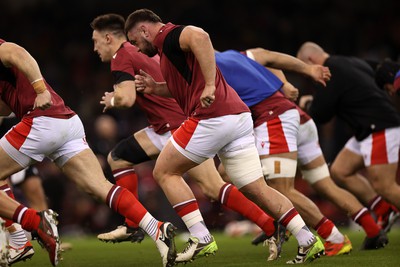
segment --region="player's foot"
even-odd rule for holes
[[[344,235],[344,242],[338,244],[334,243],[332,243],[328,241],[324,243],[325,251],[325,255],[328,256],[335,256],[345,254],[349,254],[352,250],[352,246],[351,242],[347,236],[348,235]]]
[[[281,225],[281,224],[274,222],[275,226],[275,231],[271,237],[264,241],[264,246],[268,245],[269,251],[269,257],[266,259],[269,261],[275,260],[279,257],[280,257],[281,252],[283,243],[286,241],[286,228]]]
[[[160,225],[158,232],[156,240],[156,245],[161,255],[163,264],[164,267],[169,267],[175,265],[176,252],[176,248],[174,238],[176,234],[175,232],[176,228],[172,223],[168,222],[165,222]]]
[[[0,267],[8,267],[8,257],[9,253],[7,236],[5,228],[5,222],[4,220],[0,218]]]
[[[103,233],[98,235],[97,238],[102,241],[105,242],[109,242],[116,243],[123,242],[127,241],[140,243],[144,238],[145,237],[145,233],[140,227],[136,228],[130,227],[125,224],[119,226],[114,230],[107,233]]]
[[[18,248],[12,247],[14,246],[9,246],[9,252],[8,261],[9,265],[13,264],[20,261],[26,261],[26,260],[31,258],[34,254],[35,253],[32,245],[30,241],[29,241],[23,246]]]
[[[32,232],[32,236],[36,239],[40,245],[48,251],[50,260],[50,261],[54,267],[58,264],[60,256],[60,242],[57,227],[57,223],[56,217],[59,215],[50,209],[39,212],[37,213],[41,218],[38,230]]]
[[[269,238],[265,232],[262,232],[256,236],[251,242],[251,244],[255,245],[256,246],[263,243]]]
[[[386,233],[388,233],[391,229],[391,228],[399,217],[400,217],[400,213],[395,207],[391,207],[390,211],[384,216],[378,218],[377,222]]]
[[[388,238],[386,234],[382,229],[379,234],[377,236],[373,237],[367,237],[365,238],[361,248],[363,250],[368,250],[377,249],[385,247],[388,243],[389,242]]]
[[[298,253],[295,259],[290,261],[287,261],[287,264],[300,264],[312,262],[314,260],[324,254],[324,246],[319,237],[315,236],[315,239],[313,243],[306,247],[299,247],[298,249]]]
[[[216,242],[212,236],[210,242],[206,243],[200,243],[198,238],[194,237],[190,237],[187,243],[186,247],[182,252],[177,254],[176,262],[181,263],[190,262],[200,257],[207,256],[211,255],[211,254],[215,255],[215,254],[218,249]]]

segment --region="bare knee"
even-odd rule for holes
[[[158,184],[162,184],[165,183],[167,176],[168,176],[165,170],[157,166],[157,163],[153,170],[153,176],[154,178]]]
[[[331,178],[336,182],[340,184],[344,184],[345,183],[345,179],[347,175],[345,174],[341,168],[334,164],[333,164],[330,169]]]
[[[111,169],[114,170],[124,168],[133,167],[133,164],[127,161],[120,159],[113,159],[110,152],[107,157],[107,161]]]

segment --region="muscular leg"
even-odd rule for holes
[[[255,204],[248,199],[233,185],[224,182],[216,169],[215,164],[213,159],[209,159],[188,171],[191,178],[195,180],[200,187],[203,193],[210,198],[221,203],[225,207],[234,210],[250,220],[259,226],[267,236],[271,236],[275,233],[274,219],[268,215]]]
[[[327,199],[333,203],[338,207],[344,211],[350,216],[363,208],[363,206],[352,194],[336,185],[329,176],[322,178],[311,184],[312,188],[319,194]],[[319,156],[319,157],[304,165],[299,167],[302,170],[312,170],[321,166],[325,164],[324,156]]]
[[[295,189],[294,184],[294,176],[292,177],[280,177],[269,179],[267,179],[267,183],[272,187],[280,192],[288,198],[292,202],[296,209],[303,218],[307,225],[314,227],[319,223],[324,216],[322,214],[319,210],[317,206],[308,198],[299,191]],[[272,155],[273,157],[291,159],[296,160],[297,156],[297,152],[289,152],[291,153],[277,154]],[[269,156],[263,156],[266,160]]]
[[[379,235],[380,228],[376,223],[367,209],[360,203],[356,197],[349,192],[337,186],[330,177],[327,168],[324,157],[321,155],[310,162],[300,167],[303,173],[303,178],[308,181],[316,192],[330,201],[342,210],[357,223],[362,226],[368,237],[373,237]],[[319,172],[317,168],[323,168],[319,170]]]
[[[187,244],[187,248],[177,255],[176,262],[186,262],[192,260],[198,252],[200,257],[215,253],[218,248],[214,239],[205,224],[194,195],[189,187],[182,177],[183,174],[198,164],[188,159],[178,151],[169,140],[161,152],[157,160],[153,171],[153,175],[176,212],[182,219],[191,235]]]
[[[1,186],[7,184],[6,179],[11,175],[17,172],[22,170],[23,168],[7,154],[1,146],[0,147],[0,180]],[[5,193],[1,191],[0,198],[0,216],[8,219],[12,220],[14,215],[15,211],[20,204],[14,200],[9,197]]]
[[[170,141],[165,145],[165,146],[159,156],[154,169],[153,174],[154,177],[160,186],[163,190],[171,205],[175,205],[186,201],[195,198],[192,191],[182,177],[182,175],[190,169],[198,165],[187,158],[177,151]]]
[[[369,183],[361,176],[356,173],[364,167],[364,160],[362,156],[351,151],[348,148],[344,147],[337,156],[331,168],[331,174],[333,178],[346,188],[364,203],[369,203],[377,197],[377,193],[371,185],[375,184],[372,181]],[[365,249],[375,249],[383,247],[387,244],[388,240],[386,235],[383,230],[378,231],[377,227],[371,222],[367,224],[372,228],[363,227],[367,234],[367,236],[363,243],[362,248]],[[368,216],[358,216],[359,219],[358,223],[362,224],[362,220],[368,219]],[[372,171],[367,175],[371,175],[371,180],[374,175],[374,170],[370,170]],[[395,178],[395,169],[393,175]],[[385,181],[388,182],[391,178]],[[356,218],[352,216],[354,220]]]
[[[200,187],[203,193],[208,197],[214,200],[218,200],[220,189],[225,183],[221,178],[217,170],[216,169],[215,164],[213,159],[209,159],[201,164],[191,169],[187,172],[190,177],[195,180]]]
[[[101,201],[106,202],[107,196],[109,192],[113,185],[105,178],[100,164],[97,159],[93,153],[90,149],[86,149],[70,159],[65,164],[61,169],[66,175],[82,189],[89,194],[95,198]]]
[[[118,143],[108,155],[107,160],[112,172],[116,184],[127,189],[134,194],[136,198],[139,198],[138,187],[139,189],[138,176],[134,167],[136,165],[156,158],[160,151],[151,141],[144,128],[131,136]],[[138,224],[126,218],[125,219],[124,224],[109,232],[98,234],[98,239],[105,242],[122,242],[127,241],[140,243],[145,238],[143,230],[139,228]]]
[[[134,196],[133,194],[124,188],[119,188],[108,181],[104,175],[99,162],[91,149],[85,149],[67,161],[61,168],[64,173],[82,189],[93,197],[104,202],[122,215],[139,224],[148,212]]]
[[[394,205],[398,209],[400,209],[400,186],[396,183],[396,179],[397,161],[396,163],[388,164],[371,165],[366,168],[367,172],[367,177],[373,188],[376,192],[390,203]]]
[[[226,155],[219,155],[222,163],[224,166],[227,174],[233,182],[246,197],[255,203],[265,212],[273,217],[289,230],[294,235],[298,241],[300,246],[304,246],[310,242],[315,238],[306,226],[303,220],[293,206],[289,199],[276,190],[269,186],[267,184],[263,178],[261,169],[259,170],[260,164],[257,150],[249,148],[249,149],[230,157]],[[242,177],[245,173],[248,177]],[[258,175],[262,175],[258,178],[254,178]]]
[[[374,190],[367,180],[362,177],[357,172],[365,167],[364,165],[362,156],[354,153],[344,147],[337,156],[334,161],[330,169],[333,180],[341,186],[345,188],[358,198],[364,205],[368,205],[371,200],[377,196],[376,192]]]

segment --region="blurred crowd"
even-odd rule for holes
[[[97,15],[113,12],[126,16],[135,9],[145,7],[157,11],[164,21],[172,20],[178,24],[192,24],[204,28],[210,35],[216,50],[234,49],[241,50],[253,47],[261,47],[289,54],[295,55],[300,44],[306,41],[314,41],[321,44],[330,53],[355,56],[378,62],[386,58],[400,61],[400,2],[385,0],[379,1],[311,0],[307,1],[295,0],[282,1],[250,0],[245,3],[228,1],[202,1],[180,0],[170,2],[149,0],[145,5],[141,2],[117,0],[109,1],[81,0],[60,1],[50,0],[1,0],[0,5],[0,38],[23,45],[37,60],[46,79],[63,98],[67,104],[79,114],[85,126],[88,141],[97,155],[107,177],[112,181],[112,176],[106,161],[106,157],[111,148],[121,139],[146,126],[146,121],[139,109],[134,108],[103,113],[99,102],[105,91],[112,91],[112,82],[107,63],[103,65],[93,50],[90,22]],[[98,203],[71,184],[52,163],[45,161],[38,166],[50,207],[60,214],[60,229],[63,234],[74,234],[97,233],[114,228],[124,220],[106,206]],[[152,177],[153,163],[146,163],[135,168],[139,176],[139,194],[141,202],[157,218],[170,221],[178,226],[182,224]],[[351,134],[340,120],[336,120],[319,128],[320,140],[327,162],[331,162]],[[193,182],[192,189],[197,197],[205,220],[210,228],[221,229],[230,221],[242,219],[235,213],[222,209],[220,205],[205,198]],[[316,202],[325,215],[340,225],[348,225],[348,218],[334,206],[320,199],[301,179],[297,179],[298,188]],[[300,89],[301,93],[308,93],[308,80],[288,72],[287,78]]]

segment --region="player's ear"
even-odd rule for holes
[[[106,37],[106,42],[109,43],[110,43],[112,38],[111,34],[107,33],[106,32],[105,39]]]
[[[140,33],[144,35],[144,37],[149,37],[149,32],[148,27],[145,27],[147,26],[143,24],[138,28],[140,29]]]

